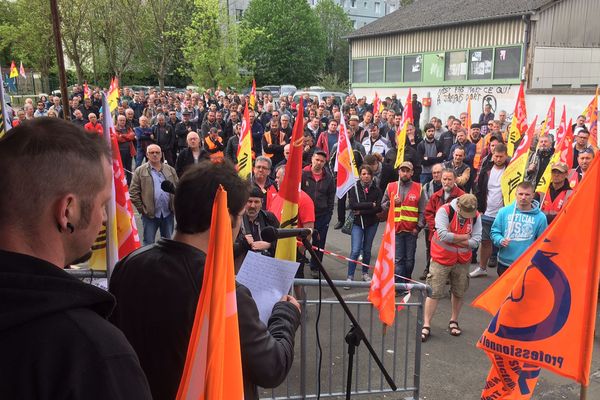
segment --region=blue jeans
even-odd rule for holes
[[[331,213],[321,215],[315,217],[315,225],[314,230],[317,232],[313,232],[312,245],[322,249],[325,247],[327,233],[332,215]],[[318,266],[315,260],[311,259],[310,266],[311,270],[316,271],[318,270]],[[315,251],[320,261],[322,261],[323,257],[323,253],[319,251]]]
[[[363,229],[360,225],[354,224],[352,228],[351,237],[351,250],[350,259],[356,260],[359,256],[362,249],[363,259],[363,263],[370,264],[372,244],[379,224],[374,224]],[[348,262],[348,277],[353,278],[357,264],[353,262]],[[362,265],[362,273],[364,274],[369,272],[369,268]]]
[[[421,184],[425,184],[432,180],[433,179],[432,174],[433,173],[429,173],[421,172],[420,177],[420,182]]]
[[[155,240],[157,231],[160,229],[160,236],[169,239],[172,237],[174,226],[174,215],[172,212],[169,216],[165,217],[160,217],[150,218],[142,214],[143,232],[143,246],[155,243]]]
[[[397,232],[395,236],[395,274],[408,278],[412,278],[412,273],[414,269],[416,248],[417,240],[417,236],[409,232]],[[397,283],[410,282],[395,276],[395,280]]]

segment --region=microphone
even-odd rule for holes
[[[171,181],[165,180],[161,183],[161,189],[165,192],[171,194],[175,194],[175,186]]]
[[[269,242],[273,242],[278,239],[294,237],[300,237],[305,238],[312,233],[313,230],[308,228],[286,229],[279,229],[269,226],[261,230],[260,234],[263,240]]]

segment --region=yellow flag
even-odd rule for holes
[[[524,180],[526,172],[529,151],[534,135],[537,119],[537,115],[533,122],[523,137],[518,147],[514,152],[514,156],[501,177],[501,187],[505,205],[510,204],[515,198],[516,190],[516,186]]]
[[[242,121],[242,132],[239,141],[237,153],[237,158],[238,162],[237,167],[239,176],[244,179],[250,179],[252,175],[252,138],[249,114],[248,103],[246,103],[243,120]]]
[[[409,120],[405,119],[403,126],[400,132],[396,137],[397,149],[397,156],[394,168],[398,168],[404,160],[404,153],[406,142],[407,127]]]

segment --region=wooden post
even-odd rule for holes
[[[60,17],[58,13],[57,0],[50,0],[50,6],[52,19],[53,31],[56,53],[61,96],[63,111],[63,119],[70,120],[70,110],[68,102],[68,94],[67,90],[65,69],[60,28]]]

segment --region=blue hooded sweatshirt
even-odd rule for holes
[[[515,214],[516,201],[499,210],[492,226],[490,234],[493,244],[499,248],[498,257],[498,262],[509,267],[543,232],[547,226],[547,221],[545,215],[541,212],[538,201],[533,201],[531,210],[525,211],[517,209]],[[505,237],[510,239],[508,247],[502,247],[500,243]]]

